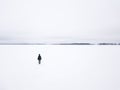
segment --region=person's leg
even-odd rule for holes
[[[39,60],[39,65],[41,62],[41,60]]]

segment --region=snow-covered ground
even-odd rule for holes
[[[120,90],[120,47],[118,46],[108,46],[90,45],[86,46],[76,45],[0,45],[0,90]],[[37,59],[39,53],[41,54],[42,58],[42,62],[39,66]]]

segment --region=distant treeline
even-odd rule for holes
[[[120,45],[120,43],[98,43],[98,45]]]
[[[0,43],[0,45],[120,45],[120,43],[106,43],[102,42],[104,43]]]

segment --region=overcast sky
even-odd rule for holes
[[[120,0],[0,0],[0,39],[2,40],[15,39],[38,39],[36,40],[52,38],[53,39],[58,38],[63,39],[68,38],[80,40],[81,39],[98,39],[120,40]]]

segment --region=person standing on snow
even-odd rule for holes
[[[38,56],[38,63],[41,64],[41,58],[42,60],[40,53]]]

